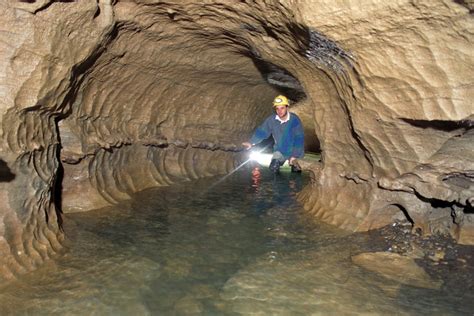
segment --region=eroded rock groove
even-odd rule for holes
[[[7,254],[0,259],[0,277],[7,279],[36,267],[61,250],[64,234],[61,230],[61,212],[86,211],[128,199],[132,193],[150,187],[229,172],[242,158],[239,145],[272,110],[268,105],[277,93],[287,94],[295,104],[292,109],[300,116],[305,127],[307,149],[323,151],[323,163],[307,167],[312,170],[312,184],[306,187],[300,197],[306,209],[314,218],[354,231],[379,228],[398,218],[406,218],[423,233],[450,233],[462,243],[474,243],[473,199],[473,100],[472,8],[463,1],[439,1],[356,4],[324,2],[316,7],[312,1],[168,1],[41,1],[2,3],[0,80],[1,164],[0,197],[5,203],[0,208],[0,252]]]

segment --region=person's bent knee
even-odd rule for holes
[[[282,164],[284,163],[286,159],[281,152],[277,151],[276,151],[273,153],[272,160],[277,160]]]

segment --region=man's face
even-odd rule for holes
[[[287,106],[277,106],[276,105],[275,110],[278,116],[282,119],[287,115]]]

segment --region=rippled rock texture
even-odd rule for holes
[[[296,103],[292,110],[299,114],[305,126],[307,149],[322,149],[322,164],[315,167],[313,181],[300,196],[306,208],[316,218],[350,230],[368,230],[386,225],[398,217],[406,217],[425,233],[450,232],[462,242],[474,243],[473,205],[474,201],[473,83],[474,73],[472,8],[464,1],[369,1],[361,2],[305,1],[78,1],[33,1],[5,1],[1,2],[0,65],[0,195],[3,202],[0,208],[0,274],[5,279],[32,269],[61,250],[64,237],[61,227],[61,212],[85,211],[127,199],[133,192],[154,186],[229,172],[242,158],[238,147],[271,110],[269,105],[276,93],[285,93]]]

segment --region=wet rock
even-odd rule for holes
[[[177,314],[186,315],[188,315],[201,314],[203,310],[203,305],[196,299],[191,296],[185,296],[177,301],[174,306],[174,309]]]
[[[384,277],[407,285],[431,289],[439,289],[442,283],[442,282],[434,280],[419,266],[415,262],[412,258],[393,253],[383,252],[377,252],[375,253],[364,253],[354,256],[351,258],[354,263],[368,270],[376,273]]]
[[[342,315],[351,314],[383,314],[404,313],[394,302],[387,300],[387,296],[396,297],[400,288],[400,283],[394,282],[382,284],[373,278],[357,272],[355,269],[347,270],[347,252],[333,246],[319,253],[308,251],[283,255],[276,261],[269,261],[265,256],[256,262],[240,270],[227,281],[222,290],[221,297],[231,311],[240,314],[282,315],[334,314]],[[381,287],[385,293],[380,295]]]
[[[230,172],[245,155],[238,153],[239,145],[272,110],[271,101],[277,92],[288,94],[293,104],[291,110],[300,115],[304,125],[309,149],[323,148],[323,163],[310,166],[313,171],[312,183],[301,196],[307,211],[315,218],[351,231],[363,231],[381,227],[400,217],[409,216],[422,234],[449,233],[463,243],[474,243],[472,210],[473,130],[472,104],[473,94],[472,15],[465,1],[386,2],[322,1],[315,11],[315,1],[247,1],[203,4],[198,1],[42,1],[11,1],[2,7],[0,42],[0,125],[0,158],[10,169],[6,181],[0,181],[0,253],[0,278],[10,278],[39,266],[62,248],[61,212],[88,210],[128,199],[132,193],[146,188]],[[17,253],[28,254],[31,258],[16,257]]]
[[[445,253],[444,251],[439,249],[440,250],[435,251],[432,255],[429,256],[430,259],[434,261],[440,261],[444,259],[445,259]]]
[[[168,274],[173,278],[180,279],[178,278],[183,278],[187,277],[190,273],[192,268],[191,264],[185,260],[181,258],[177,258],[173,259],[168,259],[166,263],[163,267],[163,272]]]
[[[423,249],[415,244],[411,244],[411,249],[407,249],[406,255],[411,258],[416,259],[423,258],[425,255],[425,253]]]
[[[464,264],[468,261],[466,259],[460,258],[455,259]]]

